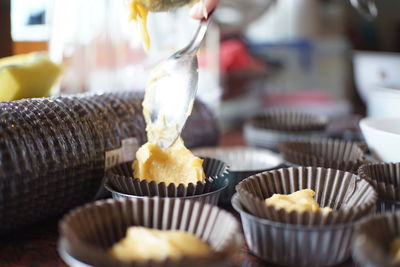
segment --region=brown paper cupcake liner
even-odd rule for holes
[[[375,188],[378,193],[380,200],[400,201],[400,163],[371,163],[369,164],[365,164],[360,167],[358,172],[361,178],[368,180]]]
[[[226,179],[224,180],[220,179],[213,184],[213,188],[210,192],[197,195],[188,196],[182,197],[176,197],[183,200],[187,199],[188,200],[198,201],[206,204],[217,205],[219,204],[220,198],[223,193],[228,187],[228,180]],[[112,193],[112,198],[116,199],[131,198],[148,198],[148,196],[138,196],[130,194],[126,194],[119,192],[113,190],[109,185],[105,184],[105,189]],[[133,179],[131,178],[125,178],[128,179]]]
[[[373,267],[390,266],[399,266],[399,264],[393,264],[393,255],[390,251],[390,244],[395,238],[400,236],[400,212],[391,213],[387,212],[382,214],[369,217],[363,220],[356,226],[353,245],[353,260],[361,266]]]
[[[227,176],[229,183],[228,188],[222,192],[220,203],[223,205],[230,205],[232,196],[236,192],[235,187],[239,182],[248,177],[257,173],[260,173],[267,170],[271,170],[283,166],[283,162],[280,155],[268,150],[249,147],[206,147],[202,148],[199,148],[192,150],[195,155],[203,157],[216,158],[226,163],[229,167],[229,172]]]
[[[277,170],[269,171],[249,177],[238,184],[236,188],[240,201],[247,211],[256,216],[274,221],[293,224],[312,225],[324,225],[341,224],[351,222],[369,214],[375,210],[375,205],[377,198],[377,194],[372,186],[365,180],[351,173],[338,170],[321,168],[322,167],[299,167],[297,168],[285,168]],[[333,209],[327,216],[320,212],[306,212],[300,213],[296,211],[287,212],[283,209],[276,209],[272,206],[265,205],[265,199],[271,197],[274,193],[283,194],[289,194],[302,189],[313,189],[316,193],[315,198],[321,207],[329,207]]]
[[[326,128],[328,121],[327,117],[325,116],[310,114],[287,110],[270,110],[252,117],[249,121],[250,124],[257,128],[260,128],[272,130],[287,132],[322,131]]]
[[[151,197],[155,196],[164,197],[187,197],[198,196],[213,192],[219,192],[228,186],[225,182],[228,171],[228,166],[223,162],[219,160],[208,158],[204,158],[203,164],[203,168],[207,178],[203,182],[191,183],[188,185],[181,184],[177,185],[172,183],[167,186],[164,182],[160,183],[143,181],[137,178],[133,178],[132,162],[120,164],[112,168],[106,172],[106,180],[105,187],[116,197]]]
[[[351,254],[351,246],[352,236],[354,229],[354,222],[346,224],[323,226],[306,226],[281,223],[256,217],[247,212],[245,207],[241,203],[239,195],[236,193],[232,199],[232,205],[240,214],[246,241],[251,252],[265,261],[279,265],[294,266],[328,266],[340,264],[348,259]]]
[[[327,118],[324,116],[300,113],[294,111],[282,110],[271,110],[255,116],[246,121],[244,128],[244,136],[247,144],[253,146],[267,148],[276,151],[278,150],[278,145],[282,142],[288,141],[309,140],[313,138],[320,138],[326,136],[325,129],[327,122]]]
[[[377,205],[377,213],[392,212],[400,211],[400,201],[382,200],[378,200]]]
[[[366,162],[364,148],[360,147],[357,143],[331,139],[323,139],[315,141],[290,141],[279,144],[279,150],[283,157],[286,161],[301,166],[307,166],[331,168],[356,173],[359,167]]]
[[[171,198],[143,198],[100,201],[75,209],[63,218],[59,226],[60,230],[59,253],[68,264],[73,265],[77,263],[97,266],[199,266],[223,264],[242,244],[242,238],[237,220],[229,213],[214,206],[194,201]],[[161,262],[150,261],[145,263],[132,262],[126,263],[113,258],[107,252],[113,245],[125,236],[127,228],[134,225],[163,230],[182,230],[194,234],[209,244],[214,251],[205,257],[193,258],[185,257],[179,260],[167,259]]]

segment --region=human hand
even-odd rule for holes
[[[207,13],[208,14],[216,7],[219,1],[220,0],[200,0],[199,2],[194,5],[191,9],[190,14],[191,17],[195,19],[200,19],[204,18],[204,9],[203,5],[204,3],[205,9],[205,10]]]

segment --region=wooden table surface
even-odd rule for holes
[[[58,217],[31,226],[21,230],[11,235],[0,238],[0,266],[30,266],[34,267],[39,266],[52,266],[57,267],[66,265],[58,255],[57,250],[58,229],[57,228],[60,218]],[[249,252],[246,246],[245,246],[234,255],[231,262],[233,266],[259,267],[260,266],[273,266],[273,265],[263,262]],[[244,145],[241,132],[237,131],[224,135],[221,139],[221,146]],[[340,266],[355,266],[350,260]]]

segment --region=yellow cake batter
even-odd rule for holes
[[[133,164],[134,173],[134,177],[139,179],[148,181],[149,182],[154,181],[158,183],[165,182],[167,186],[171,183],[188,185],[190,183],[196,183],[205,179],[205,175],[202,166],[203,160],[195,156],[185,147],[182,139],[178,137],[178,140],[170,147],[163,151],[157,144],[147,143],[140,147],[136,154],[136,159]]]
[[[150,39],[149,34],[147,28],[147,23],[148,9],[138,0],[130,0],[129,3],[129,8],[130,12],[129,19],[135,21],[139,23],[141,32],[143,45],[147,52],[150,48]]]
[[[140,26],[143,44],[146,51],[150,50],[150,37],[148,32],[147,23],[147,19],[149,11],[164,11],[181,6],[185,4],[191,5],[199,0],[192,0],[188,2],[183,0],[179,1],[151,0],[129,0],[128,3],[130,12],[129,19],[138,22]],[[203,5],[203,12],[207,18],[207,13],[205,9],[205,5]]]
[[[320,208],[319,204],[314,200],[315,192],[310,189],[303,189],[305,190],[300,190],[288,195],[275,194],[271,197],[265,200],[267,206],[273,206],[277,209],[284,209],[288,212],[295,211],[300,212],[304,212],[308,211],[314,213],[320,211],[324,214],[328,214],[332,209],[328,207]]]
[[[194,235],[187,232],[174,230],[165,231],[134,226],[129,228],[128,229],[125,238],[115,244],[109,251],[112,256],[122,261],[129,262],[134,261],[145,262],[151,260],[162,261],[168,258],[179,259],[185,256],[190,257],[200,257],[205,256],[212,252],[212,251],[209,245]]]

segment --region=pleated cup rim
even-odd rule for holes
[[[286,141],[279,144],[279,150],[285,160],[292,164],[300,166],[310,166],[310,164],[315,167],[334,168],[338,168],[341,170],[346,171],[357,172],[360,166],[366,163],[367,161],[365,157],[365,151],[358,143],[354,142],[328,138],[320,138],[316,140],[306,140]],[[335,154],[339,154],[346,153],[346,147],[352,148],[350,153],[355,155],[348,155],[350,159],[345,159],[339,160],[331,158],[332,151],[330,151],[328,149],[335,151]],[[316,155],[310,151],[304,151],[295,146],[302,146],[311,149],[314,147],[323,148],[328,151],[323,151],[322,155]],[[318,161],[318,166],[314,165]]]
[[[104,184],[104,186],[109,192],[117,194],[124,197],[131,198],[143,198],[141,199],[148,198],[156,197],[163,198],[178,198],[183,200],[188,199],[188,200],[195,199],[201,197],[206,197],[223,191],[227,188],[229,183],[227,179],[223,180],[223,185],[219,188],[213,191],[210,191],[206,193],[195,195],[181,197],[177,196],[178,197],[160,196],[140,196],[129,194],[123,193],[115,190],[107,183]]]
[[[129,166],[128,168],[132,168],[131,162],[126,162],[113,167],[106,172],[105,177],[106,177],[104,187],[111,192],[126,197],[153,197],[158,196],[162,198],[182,198],[206,196],[206,194],[219,192],[225,189],[228,185],[225,181],[229,173],[229,166],[224,162],[220,160],[212,158],[203,158],[203,167],[207,166],[206,177],[203,181],[198,181],[196,184],[190,183],[186,185],[182,183],[179,184],[171,183],[167,185],[165,182],[156,183],[155,181],[150,181],[142,180],[133,177],[133,170],[126,174],[115,173],[118,168],[122,168]],[[126,180],[130,185],[123,184],[123,189],[118,187],[116,184],[117,180],[119,182]],[[132,191],[133,190],[137,190],[138,187],[139,189],[146,193],[139,194]],[[189,195],[187,191],[191,188],[193,190]],[[158,191],[155,195],[151,195],[151,193],[155,193],[154,189]],[[165,196],[159,193],[161,192],[167,192]],[[175,195],[171,195],[171,187],[173,192],[175,192]],[[184,195],[176,195],[180,193]],[[218,188],[214,189],[216,185]],[[130,191],[133,193],[126,193]],[[201,191],[196,193],[197,190]],[[207,173],[208,170],[211,173]]]
[[[255,115],[248,119],[245,124],[253,128],[278,133],[297,134],[313,132],[319,132],[324,131],[328,123],[328,118],[327,116],[297,111],[289,109],[275,109],[271,110],[266,110]],[[269,127],[264,124],[266,122],[268,122],[268,118],[280,118],[281,121],[278,123],[275,121],[270,121]],[[291,124],[293,123],[293,119],[297,120],[295,125]],[[263,123],[263,127],[259,126],[258,123]]]
[[[400,204],[400,186],[395,186],[395,184],[390,182],[379,181],[379,177],[375,177],[376,173],[371,173],[371,168],[375,168],[379,170],[379,175],[382,175],[381,171],[387,171],[387,168],[395,168],[400,174],[400,162],[381,162],[377,163],[368,163],[364,164],[359,167],[358,172],[361,178],[365,179],[373,185],[377,192],[379,196],[379,200],[387,203],[394,204]],[[395,177],[389,177],[389,179],[397,178]],[[386,173],[385,176],[387,178],[388,173]],[[400,181],[400,176],[397,177]]]

